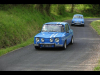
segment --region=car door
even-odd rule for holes
[[[65,29],[66,33],[67,45],[70,43],[70,36],[69,25],[67,24],[65,24]]]

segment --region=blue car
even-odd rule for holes
[[[72,25],[80,25],[84,26],[84,19],[83,15],[79,14],[75,14],[73,17],[71,24]]]
[[[71,43],[73,43],[73,30],[71,29],[70,28],[69,24],[66,22],[49,22],[44,24],[43,23],[42,31],[41,29],[40,33],[36,34],[38,35],[35,35],[34,39],[34,43],[35,49],[45,48],[49,48],[62,47],[64,49],[66,49],[66,45],[67,45]]]

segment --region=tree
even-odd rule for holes
[[[39,10],[42,14],[44,10],[45,12],[46,10],[46,12],[49,16],[50,12],[50,8],[51,4],[35,4],[35,9]]]
[[[73,13],[74,8],[75,4],[71,4],[71,12]]]
[[[51,4],[46,4],[45,9],[46,12],[49,16],[50,12],[50,8]]]
[[[65,5],[63,4],[58,4],[58,8],[57,6],[58,10],[57,12],[59,15],[63,15],[65,12]]]
[[[89,4],[87,5],[91,8],[90,9],[88,12],[90,11],[93,15],[100,14],[100,4]]]
[[[43,11],[43,4],[35,4],[35,9],[39,10],[42,14]]]

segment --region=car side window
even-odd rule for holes
[[[67,23],[67,28],[69,32],[69,25]]]
[[[66,32],[69,31],[69,27],[68,24],[65,24],[65,28]]]
[[[82,18],[84,18],[83,15]]]
[[[64,32],[64,27],[61,27],[61,32]]]
[[[65,24],[65,30],[67,33],[67,24]]]

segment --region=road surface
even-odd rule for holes
[[[100,18],[96,18],[92,19],[92,18],[90,19],[85,19],[85,25],[84,27],[76,26],[70,26],[72,30],[73,28],[74,34],[74,43],[72,45],[68,45],[66,50],[58,49],[60,48],[52,49],[47,49],[35,50],[33,44],[19,49],[11,52],[0,57],[0,71],[89,71],[93,70],[93,68],[97,63],[98,58],[100,58],[100,37],[92,28],[89,24],[93,21],[96,20],[100,20]],[[71,20],[66,21],[70,23],[71,23]]]

